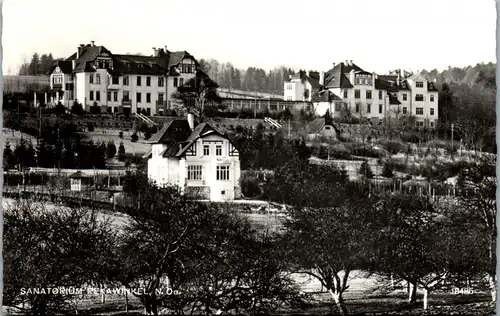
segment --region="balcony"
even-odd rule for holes
[[[157,100],[156,102],[156,106],[162,106],[166,105],[166,101],[164,100]]]

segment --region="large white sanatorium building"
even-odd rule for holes
[[[91,106],[98,105],[103,112],[114,113],[121,112],[136,113],[144,110],[148,115],[160,114],[171,106],[171,95],[177,91],[177,87],[181,86],[195,75],[199,65],[195,58],[186,51],[171,52],[162,48],[153,48],[153,56],[113,54],[103,46],[96,46],[92,40],[91,44],[77,46],[77,51],[65,60],[56,62],[50,74],[50,103],[60,102],[69,109],[75,101],[83,105],[84,109],[88,111]]]
[[[434,82],[427,80],[422,74],[412,74],[402,70],[393,71],[388,75],[379,75],[373,72],[365,71],[351,61],[345,61],[334,65],[328,72],[308,72],[302,71],[296,76],[292,77],[284,83],[284,94],[285,100],[294,101],[311,101],[317,113],[322,116],[328,108],[333,117],[342,116],[347,111],[353,116],[367,119],[373,124],[382,124],[388,117],[401,117],[410,116],[414,117],[415,127],[423,127],[436,128],[438,121],[438,91]]]

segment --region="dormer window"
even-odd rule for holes
[[[416,87],[419,88],[423,88],[423,82],[421,81],[417,81],[416,83]]]

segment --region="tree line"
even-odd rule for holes
[[[19,70],[17,74],[21,76],[26,75],[48,75],[55,61],[65,60],[62,58],[54,58],[52,53],[41,53],[35,52],[32,56],[30,62],[26,61],[21,65]]]

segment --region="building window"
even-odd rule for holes
[[[360,90],[355,90],[355,98],[358,99],[360,98]]]
[[[113,101],[116,102],[118,101],[118,92],[114,91],[116,92],[113,92]]]
[[[93,74],[90,74],[89,79],[89,83],[92,84],[94,83],[94,78]]]
[[[147,116],[151,116],[151,108],[146,108],[146,110]]]
[[[179,86],[181,86],[181,88],[184,84],[184,80],[185,79],[181,78],[179,80]]]
[[[416,108],[416,115],[423,115],[424,113],[423,108],[419,107],[421,108]]]
[[[356,103],[355,106],[355,112],[358,113],[359,113],[360,109],[360,107],[359,103]]]
[[[189,166],[188,167],[188,180],[202,180],[202,171],[203,167],[200,165],[191,165]]]
[[[217,166],[216,171],[216,179],[219,180],[229,180],[229,166]]]
[[[367,113],[371,113],[371,104],[367,104]]]
[[[424,97],[423,94],[416,94],[415,97],[415,101],[424,101]]]
[[[100,91],[96,91],[96,101],[100,101]]]
[[[292,84],[287,84],[287,88],[288,90],[292,90],[293,86]]]
[[[403,95],[403,101],[407,101],[407,95],[405,92]]]
[[[147,76],[146,79],[146,86],[151,86],[151,77]]]
[[[112,76],[112,84],[114,84],[118,85],[119,83],[119,77],[117,76]]]
[[[111,93],[109,90],[107,93],[107,101],[111,101]]]
[[[151,93],[146,93],[146,103],[151,103]]]
[[[372,91],[371,90],[367,90],[366,93],[366,99],[372,99]]]
[[[101,84],[101,81],[100,74],[96,74],[96,84]]]
[[[141,76],[137,76],[137,86],[141,86]]]
[[[434,128],[434,122],[432,121],[430,121],[430,127],[433,128]]]
[[[379,104],[379,113],[382,114],[383,112],[383,105],[381,104]]]
[[[434,115],[435,111],[434,113],[434,108],[430,108],[430,115]]]
[[[141,93],[137,92],[139,93],[136,93],[136,101],[137,103],[141,103],[142,102],[141,97]]]
[[[383,94],[382,90],[379,90],[379,94],[378,92],[379,95],[379,99],[382,100],[383,98]]]
[[[94,100],[94,91],[90,91],[89,94],[90,92],[89,96],[89,100],[92,101]]]
[[[292,101],[292,96],[288,96],[287,99],[287,101]]]
[[[123,85],[129,85],[129,77],[128,76],[124,76],[123,79]]]
[[[130,101],[129,91],[123,91],[123,101],[127,101],[126,102]]]
[[[158,87],[163,87],[164,85],[164,78],[162,77],[158,77]]]
[[[416,121],[416,127],[423,127],[424,126],[424,122],[422,121]]]
[[[434,96],[432,93],[430,96],[430,102],[434,102]]]
[[[407,114],[407,107],[403,107],[403,114]]]
[[[206,156],[210,155],[210,150],[209,145],[204,145],[203,148],[203,155]]]
[[[222,156],[222,145],[217,145],[216,148],[216,156]]]
[[[348,90],[344,90],[343,94],[344,96],[344,98],[348,98]]]
[[[341,104],[338,102],[336,102],[335,105],[335,111],[341,111]]]
[[[423,88],[423,82],[419,81],[416,82],[416,87],[419,88]]]
[[[163,93],[158,93],[158,105],[163,105],[163,97],[164,97]]]
[[[174,87],[177,87],[178,85],[178,78],[174,78],[174,82],[173,83]]]

